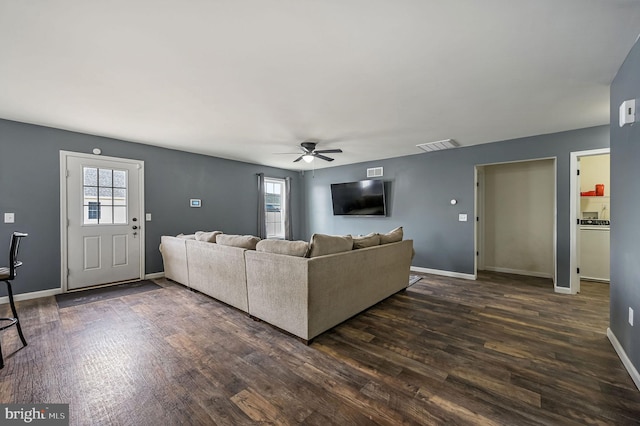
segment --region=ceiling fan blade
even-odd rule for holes
[[[296,159],[292,161],[294,162],[299,162],[304,156],[303,154],[302,156],[300,156]]]
[[[314,154],[315,157],[322,159],[326,161],[334,161],[334,159],[320,154],[319,155],[317,151]]]
[[[326,150],[316,150],[315,153],[340,153],[344,152],[340,149],[330,149]]]

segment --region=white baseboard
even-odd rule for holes
[[[158,272],[156,273],[146,274],[144,278],[145,279],[156,279],[163,278],[164,276],[164,272]]]
[[[640,374],[631,361],[628,357],[626,353],[618,340],[615,335],[610,328],[607,328],[607,336],[627,371],[631,377],[637,388],[640,390]]]
[[[580,275],[580,279],[582,280],[591,281],[597,282],[610,283],[610,280],[602,278],[588,277],[589,276]]]
[[[506,268],[490,266],[484,266],[484,270],[495,272],[507,273],[512,274],[530,276],[544,278],[553,278],[552,274],[549,273],[530,271],[521,270]]]
[[[426,268],[411,266],[410,270],[416,272],[424,273],[443,276],[472,280],[477,280],[476,276],[473,274],[467,274],[450,271],[439,270],[435,269]]]
[[[28,293],[16,294],[14,296],[14,301],[18,301],[34,299],[52,296],[63,293],[60,288],[55,288],[57,289],[52,289],[33,292]],[[0,297],[0,304],[5,304],[10,302],[8,296],[4,297]]]

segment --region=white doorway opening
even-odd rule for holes
[[[481,165],[476,166],[476,201],[475,241],[476,253],[475,272],[483,270],[549,278],[557,292],[557,262],[556,258],[557,210],[556,202],[557,170],[555,157],[529,160]]]
[[[599,149],[571,152],[570,157],[570,219],[571,223],[570,236],[570,293],[575,294],[580,292],[580,256],[581,258],[580,249],[581,243],[580,239],[581,233],[580,215],[581,205],[581,188],[580,159],[583,157],[595,156],[599,155],[610,154],[610,148]]]

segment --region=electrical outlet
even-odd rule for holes
[[[630,306],[629,309],[629,316],[628,321],[631,326],[633,326],[634,316],[634,312],[632,308]]]
[[[466,222],[467,220],[467,214],[461,214],[463,213],[459,214],[458,220],[461,222]]]
[[[15,223],[15,214],[13,213],[4,213],[4,223]]]

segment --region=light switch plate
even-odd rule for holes
[[[458,220],[461,222],[466,222],[467,220],[467,214],[459,214],[459,216]]]
[[[15,223],[15,214],[13,213],[5,213],[4,216],[4,223]]]
[[[631,326],[633,326],[634,320],[634,311],[630,306],[629,308],[629,316],[628,321]]]
[[[146,213],[145,216],[145,220],[148,221],[146,222],[151,221],[151,213]]]

